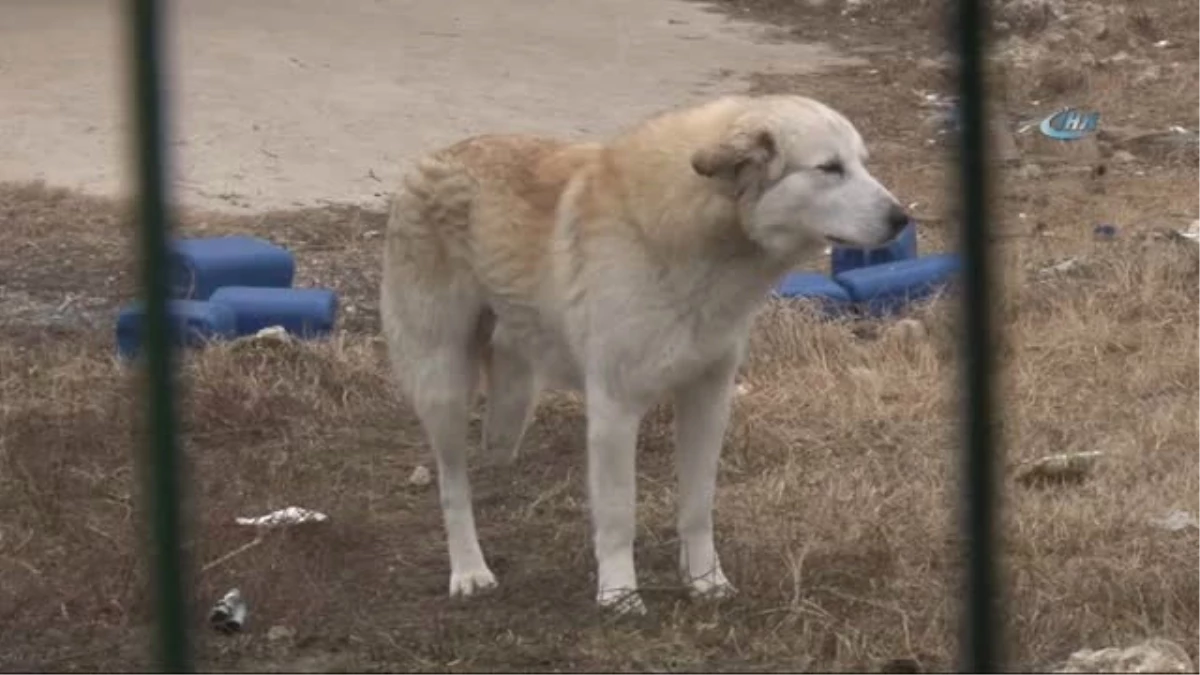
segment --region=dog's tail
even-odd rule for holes
[[[472,206],[479,190],[476,182],[454,156],[444,153],[431,156],[419,162],[392,199],[384,247],[380,310],[382,325],[397,375],[410,397],[427,390],[436,382],[459,389],[475,390],[479,371],[487,358],[494,318],[485,301],[483,290],[472,268],[470,253],[470,222]]]

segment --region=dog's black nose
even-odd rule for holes
[[[887,221],[891,232],[893,236],[897,235],[910,223],[910,218],[906,211],[897,204],[893,204],[889,210],[887,217]]]

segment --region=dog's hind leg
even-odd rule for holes
[[[486,411],[483,432],[485,453],[491,461],[512,461],[517,457],[521,442],[531,419],[540,385],[532,365],[517,347],[512,336],[501,326],[497,328],[492,338],[492,350],[487,377],[488,387]]]
[[[479,354],[473,352],[468,330],[453,331],[436,340],[427,323],[424,328],[406,331],[391,326],[389,337],[397,373],[405,384],[409,398],[430,442],[438,473],[438,491],[450,560],[450,596],[468,596],[496,585],[496,577],[487,566],[475,528],[475,517],[467,469],[467,431],[468,419],[479,371]]]
[[[479,374],[480,356],[473,339],[474,325],[482,309],[473,293],[448,290],[415,292],[391,281],[386,282],[381,308],[394,368],[426,433],[436,460],[440,503],[444,522],[451,572],[449,590],[451,596],[467,596],[496,585],[496,578],[486,563],[477,536],[467,464],[467,436],[469,413]]]
[[[438,485],[451,569],[449,591],[451,596],[461,595],[465,596],[496,585],[496,579],[486,563],[477,536],[467,464],[467,424],[478,364],[465,356],[464,349],[446,346],[429,353],[420,369],[426,372],[412,395],[415,409],[428,435],[437,463]]]

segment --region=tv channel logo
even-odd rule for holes
[[[1083,111],[1073,108],[1065,108],[1043,119],[1039,126],[1040,132],[1049,138],[1066,141],[1077,140],[1097,131],[1100,114],[1097,112]]]

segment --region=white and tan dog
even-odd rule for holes
[[[723,595],[732,591],[714,548],[712,513],[719,454],[728,422],[735,376],[754,314],[789,267],[831,242],[874,247],[892,239],[909,220],[893,196],[864,169],[865,145],[851,122],[823,104],[801,96],[725,97],[703,105],[654,117],[605,143],[573,143],[527,136],[480,136],[463,141],[422,159],[393,200],[385,245],[381,313],[395,371],[427,434],[436,458],[450,566],[450,595],[468,595],[497,584],[478,543],[467,470],[467,426],[481,367],[487,383],[483,446],[490,457],[515,457],[542,386],[576,388],[586,395],[587,467],[600,605],[644,612],[637,590],[633,551],[635,527],[635,442],[641,416],[662,394],[671,394],[675,409],[680,567],[686,583],[696,595]]]

